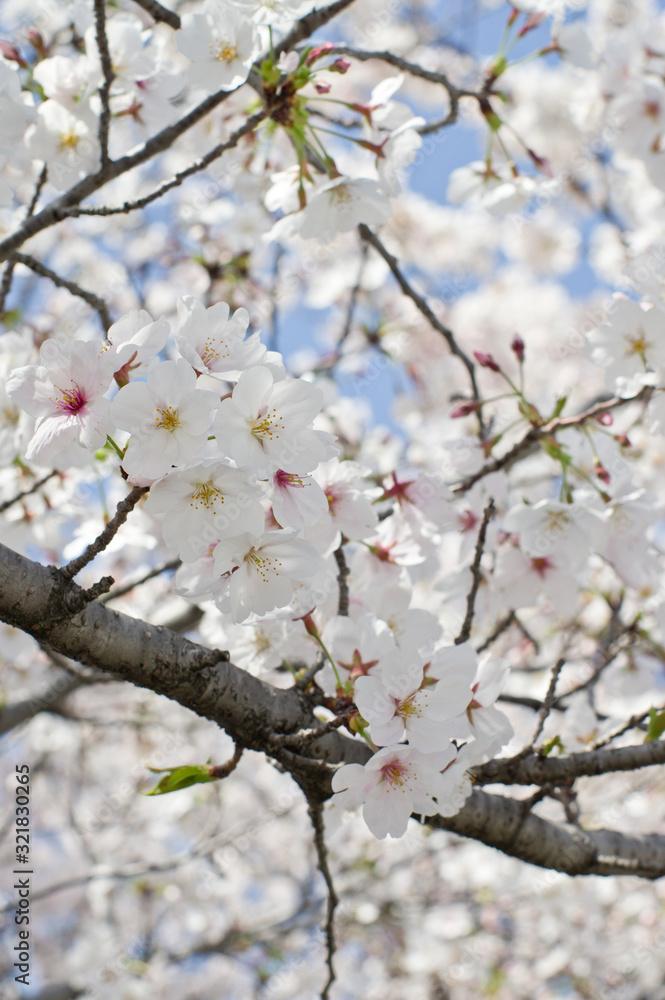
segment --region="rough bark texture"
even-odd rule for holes
[[[278,690],[234,666],[223,651],[206,649],[162,626],[154,626],[116,611],[97,601],[86,602],[85,592],[56,568],[42,566],[0,544],[0,619],[30,634],[53,650],[135,685],[169,697],[199,715],[217,722],[240,746],[270,754],[295,776],[301,786],[322,800],[330,795],[330,770],[325,763],[365,762],[371,753],[365,744],[332,731],[305,743],[296,754],[274,740],[275,734],[294,733],[320,725],[312,714],[313,703],[295,688]],[[455,816],[429,818],[430,825],[472,838],[533,864],[572,874],[631,874],[653,879],[665,875],[665,835],[634,837],[608,830],[587,831],[570,824],[557,825],[534,814],[525,803],[475,790],[463,809]],[[553,761],[532,756],[507,762],[496,761],[477,769],[480,781],[546,784],[566,783],[579,774],[596,774],[651,765],[665,760],[665,744],[660,742],[639,747],[603,750]]]

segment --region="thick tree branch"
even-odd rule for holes
[[[72,614],[70,606],[80,604],[80,589],[73,581],[65,582],[57,569],[39,565],[0,544],[0,619],[28,633],[57,651],[114,676],[166,696],[223,727],[239,746],[270,753],[273,735],[317,728],[312,703],[297,688],[277,689],[229,663],[227,653],[202,647],[166,629],[118,613],[96,601]],[[432,819],[432,825],[475,839],[534,864],[574,874],[632,874],[654,879],[665,874],[665,836],[632,837],[610,831],[582,831],[577,827],[560,826],[529,813],[521,802],[477,790],[457,816]],[[556,783],[579,775],[631,769],[665,761],[665,740],[639,747],[596,751],[555,760],[539,758],[492,762],[475,771],[477,782]],[[307,790],[315,787],[320,798],[328,796],[330,771],[321,762],[366,762],[371,752],[365,744],[329,730],[302,748],[307,757],[282,751],[273,752]]]
[[[504,784],[549,784],[554,786],[572,781],[578,777],[633,770],[665,763],[665,738],[657,741],[626,747],[602,749],[572,754],[559,758],[544,757],[534,753],[527,757],[517,756],[511,759],[491,761],[473,769],[474,779],[477,784],[499,783]]]
[[[653,879],[665,876],[665,836],[653,834],[634,836],[603,829],[586,831],[575,825],[552,823],[525,809],[523,803],[501,796],[474,791],[461,812],[451,817],[434,817],[427,820],[429,825],[475,839],[506,854],[538,866],[553,869],[571,875],[630,875]]]
[[[178,14],[166,8],[155,0],[132,0],[139,6],[149,14],[156,21],[165,23],[177,31],[181,26],[181,20]]]

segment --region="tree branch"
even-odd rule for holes
[[[296,688],[277,689],[228,662],[228,653],[207,649],[163,628],[123,615],[96,601],[71,614],[70,605],[80,602],[80,588],[72,581],[63,581],[58,569],[37,564],[0,544],[0,619],[23,630],[55,650],[123,680],[166,696],[224,728],[238,746],[269,753],[273,733],[294,733],[321,725],[312,713],[313,703]],[[631,874],[653,879],[665,874],[665,836],[632,837],[611,831],[582,831],[577,827],[560,826],[525,812],[522,802],[476,790],[457,816],[433,818],[430,824],[475,839],[534,864],[574,874]],[[535,757],[516,761],[493,761],[474,771],[477,782],[558,783],[582,774],[599,774],[665,762],[665,740],[636,747],[594,751],[555,760]],[[274,752],[306,790],[315,785],[320,798],[330,795],[330,771],[324,762],[366,762],[372,752],[364,743],[329,730],[302,748],[302,755]]]
[[[467,607],[464,621],[460,632],[454,641],[456,645],[467,641],[470,634],[473,620],[476,596],[482,579],[480,567],[484,549],[488,524],[495,511],[494,501],[491,497],[484,512],[476,544],[473,562],[471,566],[472,580],[472,585],[467,598]]]
[[[109,154],[108,150],[110,130],[111,113],[110,108],[110,89],[115,76],[109,49],[106,27],[105,0],[94,0],[95,30],[97,47],[99,52],[104,81],[99,90],[101,105],[101,111],[99,116],[98,135],[101,152],[101,164],[102,169],[109,163]]]
[[[155,0],[132,0],[139,6],[149,14],[156,21],[166,23],[175,30],[181,29],[181,20],[178,14],[166,8]]]
[[[91,544],[87,546],[83,553],[75,559],[71,561],[59,571],[64,578],[71,580],[91,561],[106,548],[138,502],[148,491],[150,487],[141,487],[135,486],[125,498],[118,503],[114,517],[108,522],[102,532]]]
[[[18,252],[11,254],[10,263],[20,263],[42,277],[50,279],[56,286],[65,288],[74,295],[82,299],[98,313],[105,333],[111,327],[112,321],[105,302],[102,298],[93,293],[82,288],[75,282],[65,279],[30,255]]]
[[[581,752],[558,758],[546,757],[533,753],[528,757],[517,756],[509,759],[491,761],[473,769],[474,780],[480,785],[498,783],[510,785],[547,784],[554,786],[567,783],[579,777],[634,770],[665,763],[665,739],[627,747],[618,747]]]
[[[475,374],[475,365],[464,351],[459,347],[452,331],[443,324],[435,315],[425,300],[412,286],[403,275],[396,258],[389,253],[379,238],[364,224],[360,224],[358,228],[362,239],[371,244],[387,264],[400,287],[406,296],[410,298],[420,312],[433,328],[444,337],[452,354],[459,358],[467,370],[471,384],[473,397],[477,401],[481,400]],[[480,409],[477,414],[482,431],[484,425]]]
[[[603,829],[585,831],[576,825],[552,823],[523,808],[523,803],[506,797],[488,794],[475,790],[457,816],[428,818],[426,822],[434,828],[442,829],[475,839],[506,854],[541,867],[553,869],[571,875],[630,875],[653,879],[665,876],[665,836],[653,834],[634,836]]]

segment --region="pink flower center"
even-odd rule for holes
[[[544,579],[548,571],[554,568],[554,565],[549,557],[537,557],[531,559],[531,566],[533,571],[542,579]]]
[[[402,762],[398,759],[392,759],[382,766],[381,771],[383,779],[387,781],[392,787],[402,787],[407,779],[409,774],[409,770],[408,765]]]
[[[68,414],[74,414],[79,412],[87,403],[87,399],[84,393],[75,382],[69,389],[62,389],[58,386],[59,397],[54,401],[56,408]]]
[[[304,488],[305,485],[301,477],[295,474],[290,474],[280,469],[274,474],[274,483],[277,488],[285,489],[289,487]]]

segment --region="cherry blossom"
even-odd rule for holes
[[[332,783],[337,805],[342,808],[353,808],[362,804],[364,820],[373,834],[381,840],[386,836],[399,837],[405,833],[412,812],[429,815],[439,812],[438,794],[445,804],[444,789],[441,773],[455,759],[456,749],[451,745],[436,753],[425,753],[408,746],[390,746],[379,751],[370,758],[366,765],[346,764],[333,774]]]
[[[180,332],[176,339],[178,349],[183,358],[197,371],[228,378],[238,378],[241,372],[250,367],[261,364],[265,361],[267,352],[257,333],[244,340],[250,318],[245,308],[238,309],[231,318],[229,307],[226,303],[220,302],[206,309],[202,304],[190,295],[178,301],[178,316],[180,324]]]
[[[268,478],[272,470],[279,468],[288,473],[307,473],[328,457],[333,440],[329,435],[314,430],[311,425],[322,404],[322,394],[316,387],[302,381],[288,378],[276,382],[271,371],[266,366],[256,366],[241,374],[230,398],[222,400],[218,408],[214,429],[219,447],[241,467],[250,468],[260,478]]]
[[[191,61],[188,73],[189,82],[210,90],[234,90],[246,81],[252,63],[258,52],[258,36],[253,24],[223,0],[206,0],[202,13],[195,12],[184,14],[181,29],[177,32],[176,39],[179,51]]]
[[[72,458],[71,446],[81,446],[89,451],[100,448],[113,428],[111,403],[104,397],[111,384],[114,359],[103,353],[94,342],[73,341],[69,345],[46,341],[40,352],[40,365],[19,368],[11,374],[6,384],[7,395],[23,409],[36,418],[34,431],[26,450],[26,458],[44,464],[61,459],[65,461]]]
[[[165,474],[174,465],[182,464],[191,458],[205,443],[218,399],[213,393],[196,388],[196,374],[186,362],[181,360],[162,363],[149,374],[145,383],[133,382],[125,386],[119,391],[112,404],[113,416],[118,426],[132,433],[123,461],[123,466],[131,482],[137,485],[148,485]]]
[[[209,460],[187,467],[181,467],[154,483],[144,506],[149,513],[163,514],[162,533],[167,546],[185,559],[198,556],[202,548],[214,539],[247,533],[258,535],[263,533],[264,512],[259,499],[261,490],[246,474],[222,461]]]
[[[234,621],[241,622],[252,613],[260,615],[287,605],[293,597],[294,586],[314,576],[318,568],[316,552],[309,544],[291,531],[272,531],[257,537],[247,533],[218,542],[213,553],[215,572],[220,575],[230,573],[229,588],[231,611]]]

